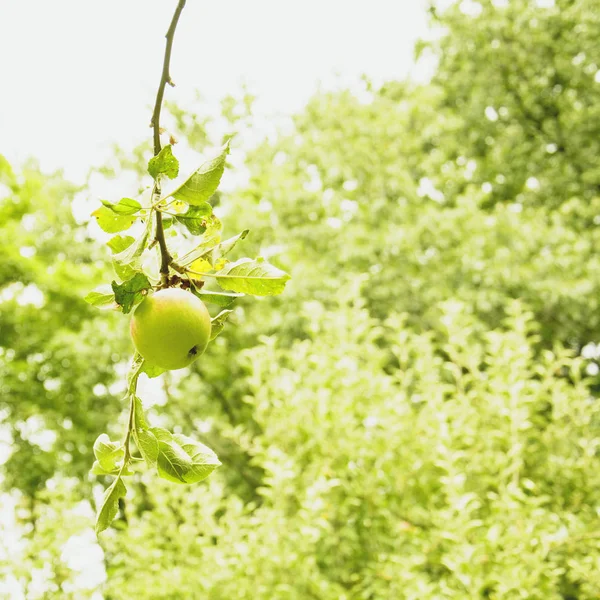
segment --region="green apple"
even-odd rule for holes
[[[211,332],[211,318],[207,309],[202,301],[191,293],[178,288],[167,288],[159,291],[146,298],[136,309],[130,323],[130,331],[135,348],[148,363],[167,370],[181,369],[189,365],[203,353],[209,341]]]

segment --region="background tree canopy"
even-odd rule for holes
[[[0,161],[0,416],[4,455],[0,528],[0,597],[7,598],[337,600],[476,598],[585,600],[600,596],[600,406],[598,402],[600,343],[600,82],[600,1],[467,0],[429,12],[440,37],[416,50],[437,57],[437,71],[429,83],[396,82],[315,96],[288,128],[245,153],[244,184],[211,200],[231,234],[249,226],[246,253],[262,254],[293,275],[283,296],[239,305],[232,323],[193,367],[146,382],[142,395],[151,419],[167,427],[186,422],[185,431],[213,447],[224,465],[204,483],[188,488],[173,486],[148,473],[133,480],[116,525],[95,542],[91,497],[97,498],[105,480],[89,474],[95,436],[108,429],[117,439],[122,429],[124,373],[132,348],[123,315],[97,311],[82,302],[86,292],[110,274],[109,250],[72,216],[71,204],[85,193],[57,176],[43,176],[34,164],[19,168]],[[205,119],[186,108],[171,106],[178,136],[200,152],[213,143]],[[141,176],[151,150],[149,145],[132,152],[117,151],[105,177]],[[231,132],[255,129],[249,97],[222,103]]]

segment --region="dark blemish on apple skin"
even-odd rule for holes
[[[197,346],[193,346],[188,353],[188,355],[193,356],[194,356],[197,354],[198,350]]]

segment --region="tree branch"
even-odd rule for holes
[[[174,86],[170,74],[170,61],[174,36],[180,15],[186,3],[186,0],[179,0],[169,28],[166,34],[166,46],[163,64],[163,68],[152,117],[151,122],[153,128],[154,152],[155,157],[161,151],[160,135],[160,117],[165,87],[168,82],[170,86]]]
[[[151,125],[153,129],[154,156],[158,155],[161,151],[160,132],[160,116],[163,100],[165,87],[167,83],[172,86],[174,85],[170,75],[170,61],[174,36],[180,15],[186,3],[186,0],[179,0],[170,25],[166,35],[166,45],[162,72],[151,121]],[[161,256],[161,265],[160,269],[162,284],[163,288],[168,286],[169,272],[169,266],[172,262],[172,258],[168,250],[165,239],[161,212],[156,210],[156,231],[155,238],[159,245]],[[153,199],[155,194],[160,195],[160,187],[157,181],[154,186]]]

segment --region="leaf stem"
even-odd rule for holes
[[[165,87],[167,83],[172,86],[174,85],[170,75],[170,61],[174,36],[180,15],[186,3],[186,0],[179,0],[166,35],[166,45],[163,63],[163,67],[151,121],[151,125],[153,129],[154,156],[158,155],[161,151],[160,132],[160,116],[163,100]],[[161,212],[156,210],[156,233],[155,238],[159,245],[161,256],[161,265],[160,270],[162,287],[168,287],[169,273],[169,267],[172,261],[172,258],[168,250],[165,238]],[[153,198],[160,195],[160,186],[157,180],[154,185]]]

